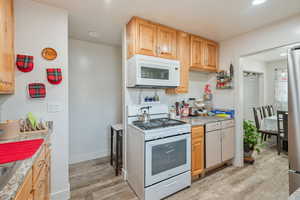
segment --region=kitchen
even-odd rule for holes
[[[46,120],[54,122],[51,144],[51,199],[83,199],[87,198],[106,199],[125,199],[159,199],[169,196],[168,198],[192,199],[199,195],[204,195],[209,199],[235,198],[252,195],[253,199],[259,199],[253,193],[247,194],[246,190],[253,186],[245,173],[245,182],[238,187],[238,192],[234,191],[229,182],[239,182],[238,172],[249,172],[250,168],[244,165],[243,152],[242,105],[240,104],[242,77],[239,58],[244,55],[280,46],[299,42],[299,14],[291,9],[281,17],[282,21],[277,23],[274,16],[250,29],[242,28],[228,32],[226,38],[217,37],[213,32],[197,31],[192,23],[186,23],[187,18],[177,21],[162,15],[155,17],[149,13],[156,9],[166,8],[166,1],[159,6],[155,3],[136,4],[142,9],[128,8],[130,12],[124,15],[124,2],[118,6],[121,20],[113,26],[102,21],[114,14],[109,11],[115,3],[111,1],[102,1],[100,7],[104,12],[93,11],[99,4],[82,6],[81,2],[72,3],[68,1],[35,1],[25,0],[25,2],[15,1],[16,29],[15,54],[27,53],[35,56],[35,69],[26,75],[13,65],[15,84],[15,94],[1,97],[1,121],[23,118],[29,111]],[[109,155],[110,125],[122,122],[123,136],[123,167],[120,171],[122,175],[115,177],[113,168],[105,160]],[[241,16],[238,11],[245,7],[270,13],[276,8],[279,14],[282,4],[269,1],[257,7],[249,2],[245,5],[236,6],[235,16],[224,19],[223,24],[231,24],[227,19],[242,18],[243,23],[250,23],[249,16]],[[26,91],[26,85],[32,81],[46,83],[47,95],[45,100],[29,100]],[[46,67],[62,67],[63,79],[60,85],[55,86],[48,83],[46,78],[40,78]],[[45,61],[40,54],[43,47],[53,47],[58,53],[58,58],[53,61]],[[96,163],[106,168],[100,177],[100,170],[91,178],[78,166],[94,171]],[[191,13],[188,17],[193,23],[199,21],[199,27],[208,27],[203,21],[211,21],[206,17],[212,14],[201,15],[194,21]],[[101,22],[101,27],[87,23],[93,12]],[[188,12],[202,3],[193,2],[184,12]],[[174,4],[171,9],[175,13],[183,8],[179,4]],[[206,181],[211,184],[227,186],[207,189]],[[203,6],[210,10],[214,8],[215,4],[206,2]],[[94,66],[99,66],[99,70],[111,65],[111,70],[95,71]],[[219,178],[230,174],[236,179],[219,180]],[[104,182],[103,177],[108,177],[107,184],[95,189]],[[121,32],[124,38],[112,42],[111,37],[120,38]],[[43,150],[45,159],[49,158],[48,150]],[[73,171],[80,174],[80,178],[73,178]],[[149,123],[139,123],[139,119],[149,120],[150,115]],[[111,188],[107,188],[109,181],[115,181]],[[223,10],[218,19],[227,16]],[[91,76],[99,72],[100,79]],[[37,27],[41,27],[41,34],[36,32]],[[100,51],[102,56],[100,60],[96,56]],[[297,8],[299,2],[294,2],[293,7]],[[134,61],[129,70],[130,58]],[[85,47],[92,49],[88,55]],[[85,105],[91,105],[88,110],[84,110]],[[80,123],[83,118],[87,119],[85,124]],[[259,178],[269,178],[258,173]],[[140,72],[143,80],[137,80]],[[94,164],[88,169],[89,161]],[[81,49],[74,54],[74,48]],[[274,8],[263,7],[271,4]],[[97,96],[94,91],[102,91]],[[253,165],[261,166],[258,161]],[[224,6],[219,5],[220,12]],[[33,11],[26,14],[24,10]],[[137,65],[140,60],[143,66]],[[228,80],[229,85],[222,82]],[[79,184],[74,186],[73,180]],[[255,16],[255,10],[250,16]],[[216,23],[215,27],[222,27]],[[102,87],[95,87],[100,83]],[[105,33],[104,30],[113,30]],[[119,31],[114,31],[117,26]],[[6,81],[12,83],[12,79]],[[115,188],[121,188],[119,192]],[[267,25],[272,22],[276,24]]]

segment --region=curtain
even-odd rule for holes
[[[279,110],[288,110],[288,74],[287,69],[275,69],[275,105],[278,111]]]

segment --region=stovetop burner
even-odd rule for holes
[[[133,124],[138,127],[142,129],[143,130],[148,130],[160,128],[164,128],[167,127],[181,125],[186,123],[178,120],[177,120],[166,118],[159,118],[157,119],[151,119],[150,122],[145,123],[140,121],[134,121]]]

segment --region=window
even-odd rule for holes
[[[277,110],[288,110],[288,74],[287,69],[283,68],[280,69],[276,68],[275,71],[275,103]]]

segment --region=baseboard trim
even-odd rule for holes
[[[109,155],[109,150],[105,150],[103,151],[93,152],[80,154],[72,155],[70,155],[70,157],[69,164],[73,164],[81,162],[95,159],[99,158],[106,157]]]
[[[53,193],[51,193],[51,200],[66,200],[70,199],[70,185],[67,189]]]

